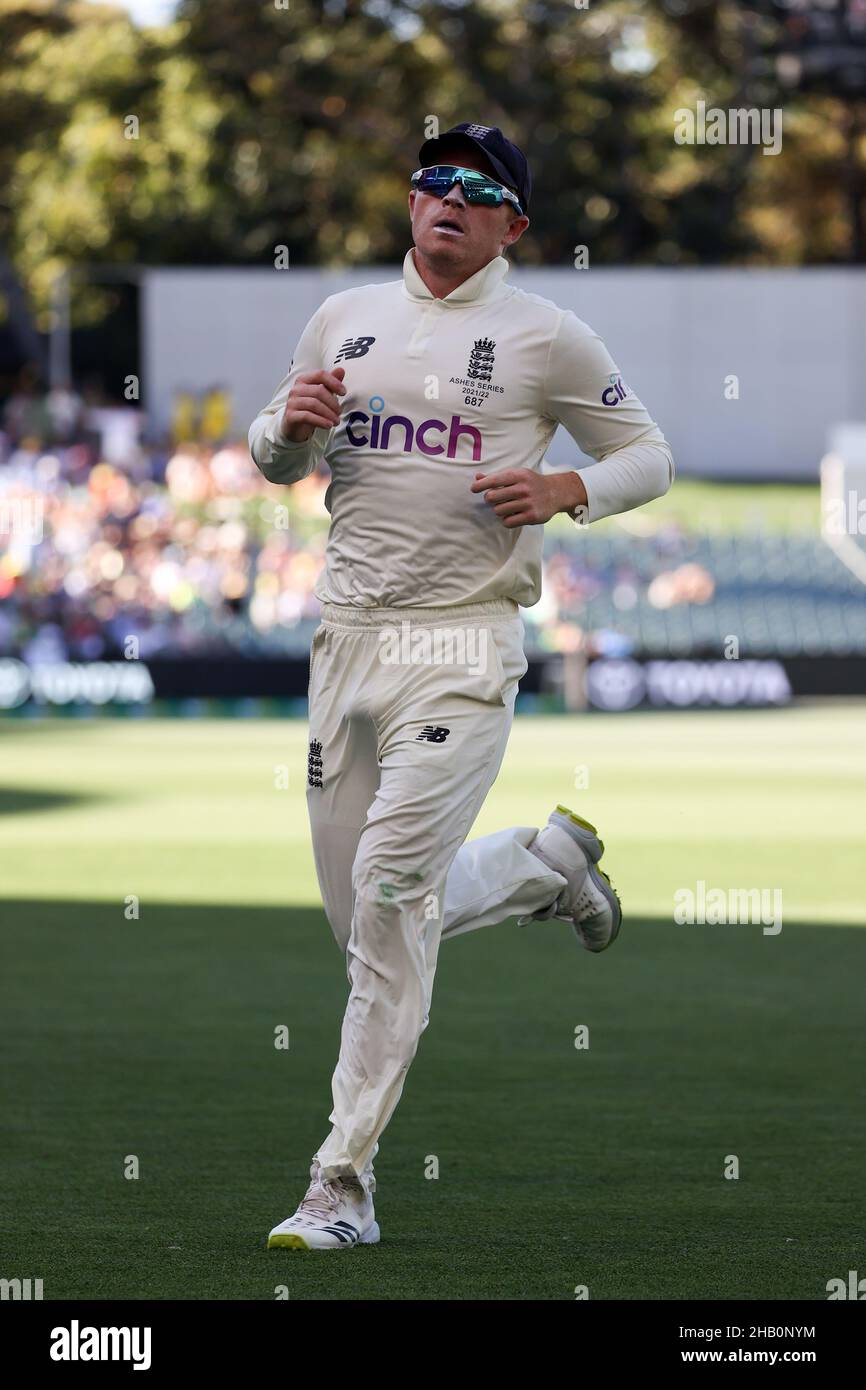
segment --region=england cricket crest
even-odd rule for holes
[[[309,744],[308,759],[308,786],[316,788],[322,788],[323,784],[322,778],[323,770],[322,743],[316,739],[311,739]]]
[[[467,376],[473,379],[486,382],[491,382],[494,363],[494,352],[496,345],[494,341],[487,338],[475,340],[469,359],[467,370]]]

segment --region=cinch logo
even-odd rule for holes
[[[444,455],[450,459],[456,459],[460,437],[465,434],[471,439],[472,461],[478,463],[482,457],[482,435],[476,427],[461,423],[460,417],[452,415],[450,423],[428,418],[416,427],[406,416],[395,415],[379,419],[385,407],[383,398],[375,395],[368,403],[373,414],[369,437],[355,433],[353,425],[370,423],[371,416],[361,411],[352,411],[346,418],[346,436],[353,446],[384,450],[388,450],[392,431],[398,428],[403,431],[401,452],[410,453],[416,448],[428,456]],[[430,436],[448,431],[447,446],[440,442],[431,442]]]
[[[609,377],[610,384],[602,393],[601,397],[602,403],[606,406],[615,406],[629,394],[629,388],[622,383],[622,378],[618,374],[614,374]]]

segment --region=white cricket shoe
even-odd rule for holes
[[[380,1241],[380,1228],[375,1220],[370,1180],[356,1177],[331,1179],[321,1179],[319,1161],[314,1160],[310,1169],[311,1182],[295,1214],[275,1227],[269,1234],[268,1248],[313,1249],[347,1249],[357,1244],[371,1244]]]
[[[529,847],[546,865],[564,876],[569,881],[555,902],[540,911],[519,919],[519,925],[553,916],[573,923],[575,933],[582,946],[595,953],[605,950],[617,938],[622,916],[619,899],[607,875],[596,866],[605,849],[594,825],[559,804]]]

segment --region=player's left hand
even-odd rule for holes
[[[510,469],[491,475],[477,473],[471,487],[473,493],[483,492],[485,501],[490,505],[505,527],[510,529],[526,525],[544,524],[560,511],[570,511],[581,502],[586,502],[586,494],[581,480],[576,473],[541,474],[529,469]]]

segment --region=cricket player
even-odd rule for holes
[[[529,227],[531,173],[523,153],[495,127],[462,123],[423,144],[409,194],[412,240],[399,280],[349,289],[326,298],[302,331],[288,373],[249,430],[251,455],[268,481],[291,485],[327,459],[331,477],[325,500],[331,517],[326,563],[315,590],[323,608],[310,655],[307,797],[317,875],[328,920],[345,958],[350,989],[332,1087],[331,1128],[311,1162],[310,1185],[296,1213],[270,1231],[269,1247],[343,1250],[378,1241],[373,1160],[428,1022],[439,941],[516,916],[520,925],[553,916],[571,923],[581,946],[598,953],[614,942],[622,919],[619,901],[599,863],[604,847],[591,824],[559,805],[544,827],[517,826],[463,843],[497,775],[510,731],[518,682],[527,669],[519,610],[540,598],[543,524],[561,511],[585,525],[664,495],[674,477],[673,457],[664,437],[596,334],[571,311],[508,283],[506,251]],[[541,473],[540,465],[559,422],[594,463],[561,473]]]

